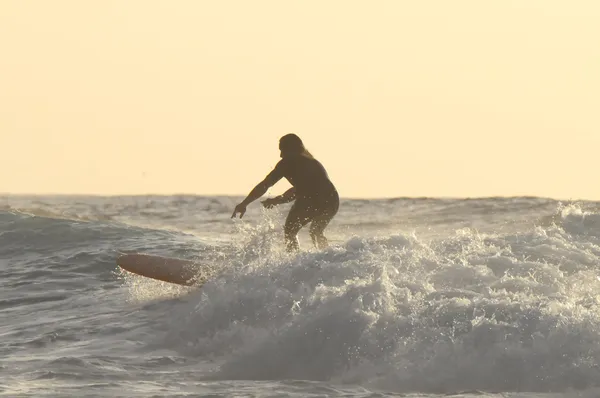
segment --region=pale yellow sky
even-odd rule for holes
[[[41,1],[1,0],[0,13],[0,192],[21,193],[139,194],[150,193],[245,194],[268,173],[278,160],[278,137],[289,132],[298,133],[312,153],[323,162],[343,197],[540,195],[563,199],[600,199],[599,168],[600,127],[600,2],[596,0],[408,1],[239,1],[65,0]],[[280,193],[290,186],[283,180],[270,193]]]

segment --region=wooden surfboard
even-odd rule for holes
[[[202,285],[207,279],[209,272],[203,269],[202,265],[193,261],[188,260],[136,253],[137,254],[125,254],[118,257],[116,262],[119,267],[133,273],[146,277],[171,283],[187,286],[191,286]]]

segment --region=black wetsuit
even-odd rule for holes
[[[327,241],[323,235],[323,231],[336,214],[339,208],[339,195],[322,164],[314,158],[303,155],[295,155],[282,158],[266,178],[271,187],[284,176],[295,189],[296,200],[287,217],[285,225],[285,234],[288,245],[296,246],[296,236],[302,227],[311,222],[310,235],[316,245],[322,247],[327,245]]]

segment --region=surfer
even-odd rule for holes
[[[294,134],[287,134],[280,138],[279,145],[281,159],[263,181],[256,185],[244,200],[235,207],[232,218],[238,213],[242,219],[248,205],[266,193],[268,189],[284,177],[288,180],[292,187],[281,195],[261,202],[266,209],[278,205],[295,201],[290,210],[285,222],[284,235],[287,251],[297,251],[299,247],[297,235],[301,228],[311,222],[309,232],[314,245],[320,249],[328,246],[328,242],[324,234],[324,230],[336,214],[339,207],[339,195],[322,164],[312,156],[298,136]]]

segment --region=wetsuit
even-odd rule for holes
[[[323,234],[325,228],[336,214],[339,208],[339,195],[322,164],[314,158],[303,155],[293,155],[282,158],[268,175],[265,180],[272,186],[284,176],[295,189],[296,199],[287,217],[285,224],[285,236],[288,249],[297,249],[298,245],[296,236],[302,227],[311,222],[310,235],[315,245],[320,248],[327,246],[327,240]]]

